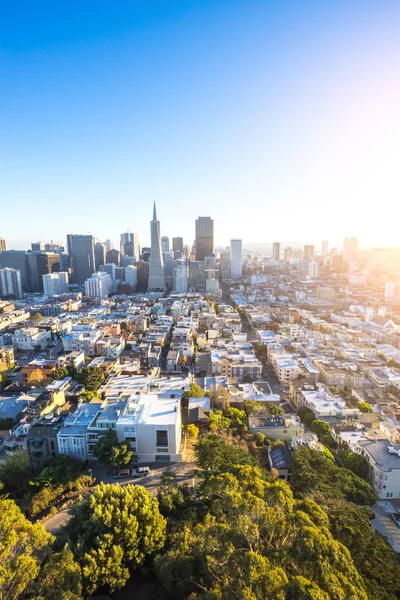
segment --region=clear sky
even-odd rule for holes
[[[276,0],[118,0],[106,2],[99,0],[3,0],[0,4],[0,236],[7,238],[9,248],[27,248],[32,241],[64,241],[67,233],[89,233],[118,242],[119,234],[128,228],[139,233],[141,244],[149,243],[152,202],[156,200],[162,235],[181,236],[191,244],[197,215],[214,217],[216,244],[226,244],[231,237],[242,237],[245,242],[300,241],[341,243],[343,236],[357,235],[362,245],[399,244],[400,190],[400,2],[396,0]]]

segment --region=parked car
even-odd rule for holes
[[[132,471],[131,476],[134,478],[139,478],[147,476],[150,474],[150,467],[139,467],[137,468],[133,468]]]
[[[114,479],[130,478],[130,472],[129,468],[126,469],[121,469],[117,472],[114,475]]]

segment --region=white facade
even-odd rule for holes
[[[96,345],[102,336],[101,331],[97,330],[90,330],[86,331],[72,331],[71,334],[62,338],[63,348],[65,352],[75,352],[73,351],[84,352],[87,356],[92,356],[96,354]]]
[[[230,244],[230,256],[231,262],[230,266],[231,272],[231,278],[238,278],[242,277],[242,239],[231,239]]]
[[[173,283],[174,291],[180,293],[184,293],[188,291],[188,261],[185,257],[174,261],[174,272]]]
[[[135,290],[137,283],[137,267],[134,265],[130,265],[126,267],[125,268],[125,281],[132,286],[133,289]]]
[[[22,298],[22,293],[21,274],[20,270],[9,268],[0,269],[0,296],[11,296],[15,298]]]
[[[93,274],[91,278],[87,279],[85,283],[85,295],[91,297],[95,298],[104,299],[108,297],[112,290],[112,280],[109,274],[104,272],[99,272]]]
[[[314,278],[318,278],[319,276],[319,263],[316,261],[310,261],[310,262],[308,265],[308,277],[312,279]]]
[[[54,273],[42,275],[43,283],[44,295],[50,298],[54,297],[54,296],[63,294],[68,292],[69,276],[67,272],[60,272],[58,273]]]
[[[348,262],[357,260],[357,251],[358,245],[357,238],[353,237],[354,238],[345,238],[344,242],[342,255],[343,259],[344,260]]]
[[[46,330],[32,327],[32,328],[21,329],[15,332],[12,338],[14,348],[22,350],[33,351],[38,345],[42,348],[47,346],[51,337],[51,332]]]
[[[398,447],[394,447],[386,440],[369,440],[359,441],[354,450],[363,456],[369,464],[370,468],[370,481],[379,500],[400,499],[400,451]]]

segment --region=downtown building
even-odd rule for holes
[[[230,243],[230,260],[231,278],[242,278],[242,240],[233,238]]]
[[[150,223],[151,237],[150,262],[149,267],[149,271],[148,292],[165,292],[166,288],[163,257],[160,234],[160,224],[157,219],[155,202],[154,204],[153,218]]]
[[[7,297],[12,297],[16,299],[22,298],[22,290],[21,275],[20,271],[15,269],[9,268],[0,269],[0,296]]]
[[[195,237],[196,257],[196,261],[204,261],[207,256],[214,255],[214,221],[209,217],[197,217],[195,224]]]
[[[94,236],[90,235],[80,235],[68,234],[67,239],[68,253],[70,257],[72,265],[72,279],[73,283],[82,284],[91,277],[95,270]]]
[[[61,295],[68,292],[69,276],[67,272],[60,272],[58,273],[51,273],[42,275],[43,287],[43,291],[44,295],[52,299],[54,296]]]
[[[102,300],[108,297],[112,290],[112,281],[111,277],[108,273],[104,272],[99,272],[97,273],[93,273],[92,277],[86,280],[85,285],[85,295],[89,297],[97,298]]]

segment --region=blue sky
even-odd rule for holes
[[[341,243],[344,236],[357,235],[363,245],[397,244],[400,212],[400,4],[396,1],[345,0],[313,1],[160,0],[100,2],[90,0],[65,2],[4,0],[0,5],[0,233],[8,242],[8,247],[28,247],[31,241],[65,240],[66,233],[87,233],[118,242],[119,234],[128,228],[139,233],[142,244],[148,243],[152,204],[156,200],[162,235],[183,236],[187,243],[193,242],[195,217],[210,214],[215,220],[216,243],[225,245],[231,237],[242,237],[245,242],[301,241]]]

